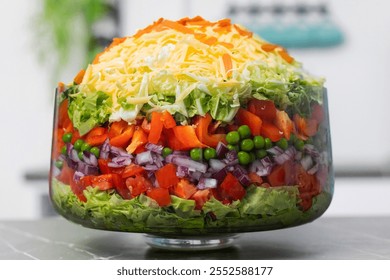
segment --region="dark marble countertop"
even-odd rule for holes
[[[146,245],[143,234],[113,232],[89,229],[72,223],[59,217],[30,221],[6,221],[0,222],[0,259],[42,259],[47,260],[68,259],[134,259],[138,260],[147,259],[193,259],[197,260],[212,259],[220,260],[225,259],[266,259],[270,260],[299,259],[341,260],[350,259],[354,260],[358,259],[369,260],[390,259],[390,217],[321,218],[311,223],[293,228],[271,231],[240,234],[233,247],[219,250],[203,252],[182,252],[166,251],[152,248]]]

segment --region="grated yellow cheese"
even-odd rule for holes
[[[263,51],[262,46],[268,43],[240,26],[232,24],[229,20],[225,19],[217,22],[206,21],[199,17],[191,19],[186,18],[176,22],[161,19],[133,36],[124,38],[116,45],[110,47],[96,58],[95,63],[88,66],[80,86],[81,91],[87,94],[91,92],[102,91],[112,96],[113,104],[113,116],[112,121],[121,118],[130,122],[135,118],[133,114],[121,116],[122,109],[117,99],[125,97],[129,104],[134,104],[139,111],[143,104],[149,103],[154,111],[158,109],[150,101],[151,96],[157,93],[153,81],[162,75],[170,78],[174,84],[171,95],[176,97],[175,104],[169,105],[176,108],[183,107],[182,101],[194,88],[200,88],[206,92],[209,87],[230,87],[244,84],[243,74],[248,64],[254,61],[261,61],[271,65],[280,64],[283,58],[277,51],[285,51],[279,46],[273,51]],[[224,53],[231,57],[231,69],[226,69],[223,59]]]

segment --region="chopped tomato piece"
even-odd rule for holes
[[[79,182],[81,181],[76,182],[78,181],[71,180],[70,182],[70,186],[73,193],[77,196],[80,201],[85,202],[87,201],[86,197],[84,195],[83,190],[86,188]]]
[[[146,192],[147,190],[152,188],[152,183],[147,179],[143,176],[138,174],[133,177],[130,177],[126,179],[126,185],[130,192],[132,198],[136,197],[141,194]]]
[[[199,140],[199,141],[208,146],[213,147],[215,148],[219,142],[225,142],[225,134],[209,134],[209,127],[212,121],[212,118],[210,114],[206,114],[205,116],[199,116],[195,122],[196,127],[195,130],[197,136]]]
[[[276,109],[275,105],[272,101],[268,100],[259,100],[254,98],[249,101],[248,106],[248,110],[259,117],[264,121],[265,120],[266,121],[273,122],[276,116]]]
[[[181,198],[187,199],[191,197],[197,190],[197,188],[187,180],[186,179],[182,179],[174,186],[173,191],[173,193],[177,196]]]
[[[170,163],[164,166],[155,172],[156,179],[158,183],[160,188],[165,188],[167,189],[176,185],[179,181],[179,179],[176,174],[176,167],[174,164]]]
[[[325,116],[324,110],[322,106],[316,103],[312,107],[312,111],[311,118],[317,121],[318,125],[319,124],[324,120],[324,116]]]
[[[69,167],[68,166],[65,161],[61,170],[61,172],[57,177],[58,180],[65,184],[69,185],[73,180],[73,176],[75,171]]]
[[[145,133],[141,127],[136,127],[130,144],[126,149],[128,153],[134,153],[135,150],[139,147],[147,143],[148,142],[148,138],[146,133]]]
[[[108,132],[108,136],[110,140],[110,145],[117,147],[125,148],[129,143],[134,133],[135,127],[134,125],[129,125],[126,121],[120,120],[122,121],[112,123]]]
[[[171,204],[171,198],[168,189],[163,188],[159,187],[160,188],[153,188],[148,190],[147,192],[147,196],[155,200],[159,205],[160,206],[167,206]]]
[[[250,179],[251,183],[258,185],[260,185],[264,182],[263,181],[262,177],[258,175],[258,174],[254,172],[250,172],[248,175],[249,179]]]
[[[105,174],[103,175],[95,176],[91,179],[91,183],[93,187],[97,187],[100,190],[105,190],[112,189],[114,186],[112,176],[112,174]]]
[[[210,198],[212,194],[211,193],[209,189],[205,189],[203,190],[198,190],[192,195],[191,199],[195,200],[196,205],[194,209],[201,210],[203,206]]]
[[[240,200],[245,196],[246,192],[244,188],[240,183],[236,177],[229,172],[219,187],[220,189],[220,193],[222,197],[222,199],[227,199],[231,201],[238,200]]]
[[[137,175],[143,173],[145,170],[142,166],[134,164],[129,164],[131,165],[126,166],[123,171],[122,174],[122,178],[125,178]]]
[[[124,168],[125,167],[118,167],[116,168],[108,166],[108,163],[111,161],[107,159],[103,159],[99,158],[98,161],[98,165],[100,170],[102,174],[120,174],[123,172]]]
[[[127,187],[124,179],[123,179],[121,175],[117,174],[112,174],[113,183],[116,190],[123,199],[131,199],[131,196],[129,188]]]
[[[292,121],[286,112],[284,111],[277,110],[276,113],[275,124],[279,130],[283,132],[284,137],[288,140],[290,139],[291,132],[293,131],[293,123]]]
[[[96,127],[89,131],[85,137],[85,140],[89,145],[94,146],[99,146],[103,144],[107,138],[108,137],[107,130],[106,128],[100,127]]]
[[[267,137],[271,139],[271,141],[276,142],[280,140],[283,136],[283,132],[277,127],[273,124],[268,122],[263,122],[262,126],[261,133],[262,136]]]
[[[272,187],[289,185],[294,184],[295,184],[296,180],[295,179],[295,175],[294,166],[291,161],[287,161],[282,165],[278,165],[273,168],[271,172],[267,177],[268,182]]]
[[[236,116],[237,121],[239,125],[246,125],[250,128],[252,135],[257,136],[255,135],[260,135],[260,134],[262,127],[263,122],[262,122],[261,118],[247,110],[240,108]]]
[[[84,189],[89,186],[92,186],[92,178],[95,176],[89,175],[85,176],[84,176],[80,179],[80,183],[81,185]]]
[[[143,132],[149,133],[151,128],[151,125],[146,118],[144,118],[141,124],[141,128],[145,131]]]

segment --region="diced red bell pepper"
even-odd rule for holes
[[[131,196],[129,188],[126,185],[125,181],[120,174],[112,174],[112,178],[114,186],[116,190],[123,199],[131,199]]]
[[[134,153],[135,150],[139,147],[147,143],[148,141],[148,137],[141,127],[136,127],[130,144],[126,149],[128,153]]]
[[[277,110],[276,113],[275,124],[278,129],[283,132],[284,137],[288,140],[290,139],[290,136],[293,130],[293,123],[292,121],[286,112],[284,111]]]
[[[146,192],[147,190],[152,188],[152,183],[147,179],[143,176],[139,174],[138,174],[133,177],[130,177],[126,179],[126,185],[130,192],[132,198],[136,197],[141,194]]]
[[[240,108],[236,116],[237,123],[240,125],[246,125],[250,128],[252,135],[256,136],[261,134],[260,133],[262,128],[263,123],[261,118],[247,110]]]
[[[129,125],[126,121],[120,120],[122,121],[112,123],[109,129],[108,134],[110,145],[117,147],[124,148],[128,146],[131,139],[134,133],[135,127],[134,125]]]
[[[203,206],[210,198],[212,194],[211,193],[209,189],[205,189],[203,190],[198,190],[192,195],[191,199],[195,200],[196,205],[194,209],[201,210]]]
[[[105,174],[101,175],[95,176],[91,179],[91,182],[92,186],[97,188],[100,190],[105,190],[112,189],[114,186],[112,176],[112,174]]]
[[[108,164],[110,161],[111,160],[99,158],[98,161],[99,170],[100,170],[102,174],[122,174],[124,167],[118,167],[116,168],[108,166]]]
[[[206,145],[210,147],[214,147],[215,148],[219,142],[225,142],[225,134],[209,134],[209,127],[212,121],[212,116],[208,113],[204,116],[199,116],[196,121],[195,123],[196,127],[195,131],[198,139],[199,139],[199,141]]]
[[[151,116],[150,131],[148,137],[148,142],[155,144],[157,144],[160,138],[163,128],[162,113],[158,112],[152,112]]]
[[[94,146],[99,146],[103,144],[107,138],[108,137],[107,130],[106,128],[102,127],[95,127],[85,135],[85,140],[89,145]]]
[[[269,137],[272,142],[276,142],[283,138],[283,132],[277,127],[274,124],[264,121],[262,125],[261,131],[261,135],[265,137]]]
[[[161,119],[163,123],[165,128],[168,129],[172,128],[176,126],[176,122],[172,115],[167,111],[163,111],[162,114]]]
[[[171,198],[168,189],[167,189],[159,187],[158,188],[154,188],[150,189],[146,192],[147,196],[155,200],[161,207],[170,205],[171,203]]]
[[[125,178],[133,176],[144,173],[145,169],[142,166],[134,164],[129,164],[131,165],[126,166],[123,171],[122,174],[122,178]]]
[[[195,128],[192,126],[177,126],[173,128],[172,129],[175,136],[178,141],[180,141],[184,150],[188,150],[194,148],[201,148],[206,146],[198,139],[198,138],[195,132]]]

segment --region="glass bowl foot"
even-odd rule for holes
[[[231,234],[211,236],[192,236],[174,237],[160,236],[147,234],[145,235],[146,243],[153,248],[169,250],[180,251],[199,251],[214,250],[226,248],[234,245],[234,241],[238,236],[238,234]]]

